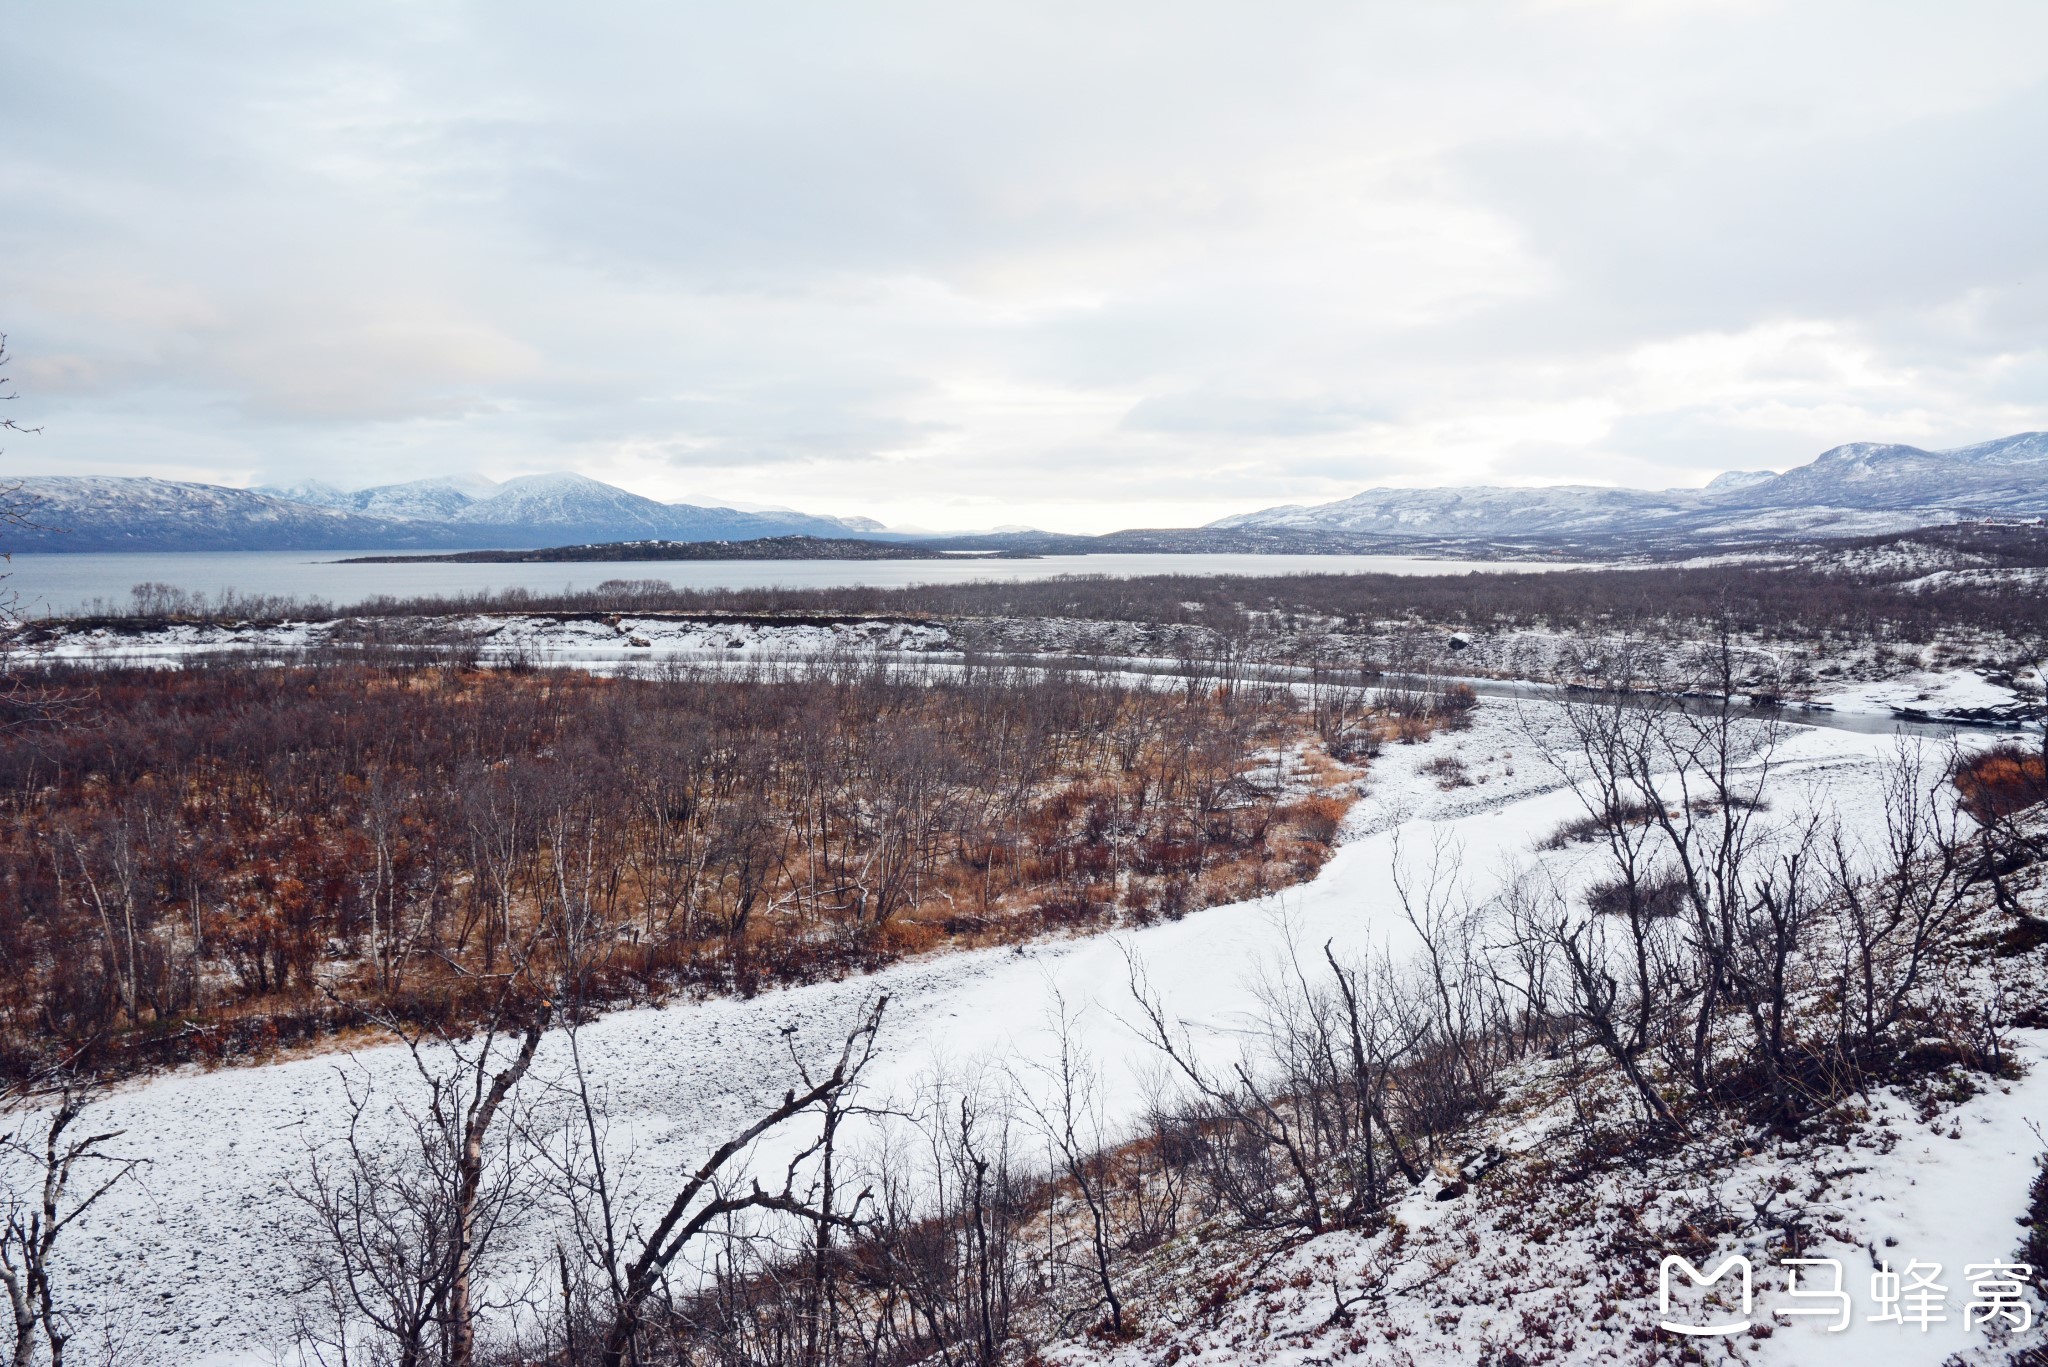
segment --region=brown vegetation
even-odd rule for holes
[[[981,671],[922,677],[851,665],[769,680],[677,672],[661,679],[328,664],[45,674],[36,683],[74,700],[64,725],[23,727],[0,737],[0,1065],[18,1076],[59,1048],[95,1041],[114,1067],[248,1053],[343,1026],[365,1014],[453,1026],[473,1017],[539,925],[553,938],[536,952],[579,964],[575,996],[588,1003],[818,979],[934,947],[1170,916],[1303,879],[1324,861],[1349,794],[1289,693],[1191,682],[1170,692],[1060,674]]]
[[[1967,809],[1980,824],[1989,825],[2048,799],[2048,755],[2007,742],[1981,752],[1959,766],[1954,781]]]
[[[561,820],[600,790],[624,813],[639,771],[689,772],[683,740],[775,761],[749,780],[793,829],[810,753],[838,753],[861,802],[901,772],[953,773],[872,748],[895,728],[921,725],[957,763],[1001,753],[1021,784],[1011,825],[946,820],[925,877],[961,905],[977,877],[1003,882],[984,905],[1036,909],[1006,924],[1029,926],[1102,875],[1079,852],[1147,838],[1202,843],[1226,870],[1231,846],[1181,802],[1183,752],[1203,737],[1237,737],[1229,830],[1260,820],[1270,845],[1284,804],[1259,755],[1298,723],[1284,698],[1202,686],[1151,694],[1060,678],[908,680],[870,673],[749,684],[299,669],[189,685],[234,718],[279,714],[316,733],[321,711],[435,721],[409,748],[358,722],[263,750],[269,769],[320,774],[350,736],[355,760],[324,789],[352,813],[369,752],[415,787],[470,751],[500,754],[501,773],[544,764],[524,789],[537,820],[517,880],[475,855],[459,877],[484,888],[471,936],[502,915],[497,985],[481,1039],[413,1030],[369,976],[376,950],[315,961],[408,1040],[424,1098],[380,1148],[361,1104],[342,1143],[318,1151],[300,1201],[316,1214],[312,1287],[333,1320],[303,1345],[370,1350],[361,1360],[572,1367],[1017,1361],[1029,1347],[1076,1336],[1163,1348],[1175,1329],[1265,1292],[1272,1255],[1316,1235],[1352,1230],[1359,1256],[1328,1279],[1334,1309],[1312,1330],[1359,1346],[1396,1265],[1411,1234],[1390,1211],[1416,1191],[1505,1211],[1502,1225],[1541,1245],[1596,1201],[1602,1176],[1712,1145],[1721,1162],[1796,1139],[1822,1151],[1878,1084],[1956,1096],[2010,1071],[2014,1011],[2042,1011],[2037,957],[1992,983],[1982,955],[2036,956],[2038,938],[2009,944],[2008,902],[2038,908],[2038,856],[1960,818],[1943,790],[1957,772],[1903,745],[1885,774],[1883,844],[1871,849],[1819,814],[1767,822],[1776,723],[1573,698],[1539,731],[1586,813],[1563,837],[1593,844],[1598,877],[1575,892],[1529,865],[1478,905],[1463,896],[1448,844],[1389,870],[1419,951],[1405,964],[1302,944],[1261,983],[1258,1022],[1235,1059],[1202,1047],[1131,958],[1125,1019],[1155,1048],[1160,1077],[1134,1127],[1109,1123],[1105,1087],[1057,997],[1057,1050],[973,1077],[931,1077],[913,1098],[862,1094],[883,1001],[866,1003],[834,1059],[791,1054],[790,1089],[686,1173],[636,1171],[577,1052],[578,998],[611,982],[646,875],[627,857],[596,917],[582,851],[630,840]],[[742,964],[786,963],[859,930],[844,897],[788,934],[737,935],[730,892],[707,904],[701,964],[737,982]],[[1674,1245],[1694,1257],[1718,1234],[1798,1239],[1798,1207],[1718,1205]],[[170,737],[184,686],[124,674],[129,721]],[[1098,797],[1125,803],[1148,773],[1146,810],[1193,824],[1150,838],[1113,816],[1091,835]],[[537,1098],[521,1090],[541,1029],[564,1025],[571,1068]],[[408,964],[420,983],[484,981],[482,942],[444,934],[443,969]],[[525,1289],[518,1333],[499,1336],[471,1292],[501,1276]],[[1534,1106],[1563,1123],[1532,1150],[1507,1151],[1502,1123]],[[1016,862],[963,860],[961,830],[1015,829]],[[873,867],[892,827],[871,815],[842,840],[847,866]],[[772,1128],[794,1143],[795,1159],[746,1176],[741,1155]],[[104,916],[79,932],[118,983],[123,937]],[[527,1210],[548,1236],[526,1245],[494,1236],[499,1212]],[[1301,799],[1286,824],[1336,823],[1342,800],[1327,792]],[[1126,767],[1108,740],[1135,716],[1159,726]],[[9,791],[138,790],[48,772]],[[1569,1341],[1575,1322],[1522,1320],[1532,1344]],[[872,1147],[841,1146],[844,1120],[885,1123]],[[437,789],[474,820],[486,786]],[[884,925],[931,926],[914,891]],[[1645,1247],[1640,1204],[1624,1224],[1629,1266]],[[779,876],[762,884],[769,903],[812,885]],[[513,1000],[507,982],[548,983],[545,1001]],[[794,744],[814,707],[824,750]],[[1218,1270],[1204,1298],[1188,1277],[1199,1266]],[[990,770],[941,801],[992,789]],[[1125,843],[1121,878],[1147,879]],[[421,819],[444,842],[478,837]],[[1015,873],[1037,859],[1048,888]],[[451,893],[451,926],[472,903]]]

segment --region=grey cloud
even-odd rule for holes
[[[2048,164],[2048,83],[1962,113],[1821,138],[1754,134],[1723,144],[1656,138],[1497,143],[1463,158],[1474,189],[1520,224],[1537,250],[1563,270],[1576,314],[1612,329],[1737,327],[1788,313],[1824,316],[1936,305],[1974,287],[2007,285],[2048,267],[2048,240],[2036,228],[2048,213],[2048,182],[2019,168]]]

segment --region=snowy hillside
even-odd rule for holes
[[[488,497],[500,487],[496,482],[479,476],[434,478],[346,491],[315,479],[281,487],[259,487],[255,492],[327,508],[404,521],[444,521],[452,519],[474,503]]]
[[[2026,1122],[2048,1116],[2048,1037],[2018,1031],[2010,1044],[2026,1075],[1943,1097],[1874,1093],[1864,1121],[1775,1147],[1727,1133],[1603,1177],[1541,1177],[1545,1156],[1572,1127],[1572,1104],[1540,1060],[1524,1072],[1490,1139],[1507,1157],[1469,1196],[1453,1174],[1429,1173],[1398,1206],[1386,1232],[1338,1232],[1260,1255],[1247,1240],[1177,1239],[1158,1250],[1158,1310],[1128,1345],[1046,1327],[1032,1342],[1046,1361],[1078,1363],[1611,1363],[1656,1361],[1650,1247],[1711,1242],[1766,1258],[1741,1240],[1761,1207],[1809,1212],[1816,1256],[1837,1257],[1867,1280],[1866,1248],[1958,1265],[2009,1256],[2041,1144]],[[1387,874],[1439,849],[1455,850],[1463,894],[1480,901],[1580,808],[1530,746],[1549,710],[1488,705],[1467,734],[1386,752],[1350,822],[1350,840],[1313,883],[1276,898],[1202,910],[1178,921],[1118,933],[913,961],[844,982],[614,1014],[583,1028],[579,1047],[604,1094],[622,1159],[651,1181],[695,1162],[714,1139],[773,1100],[787,1073],[785,1046],[816,1058],[867,999],[890,993],[873,1093],[906,1103],[938,1075],[993,1069],[1030,1079],[1059,1044],[1052,1024],[1062,1010],[1102,1083],[1100,1125],[1117,1134],[1140,1120],[1158,1058],[1131,1029],[1130,964],[1137,961],[1212,1060],[1228,1059],[1270,1019],[1261,979],[1285,968],[1289,943],[1352,954],[1416,943]],[[401,1049],[368,1046],[353,1053],[136,1083],[105,1103],[107,1118],[145,1141],[154,1160],[142,1182],[117,1190],[89,1216],[65,1285],[79,1315],[124,1327],[132,1363],[255,1367],[289,1334],[301,1269],[289,1250],[298,1218],[288,1194],[313,1147],[342,1132],[349,1109],[342,1079],[402,1096],[410,1066]],[[1890,737],[1795,731],[1776,760],[1785,812],[1826,804],[1858,838],[1881,838]],[[1951,1319],[1925,1335],[1858,1322],[1843,1340],[1864,1363],[1932,1366],[1987,1342]],[[1744,1339],[1744,1360],[1799,1364],[1817,1324]],[[545,1042],[535,1076],[560,1080],[570,1065],[559,1033]],[[1761,1322],[1792,1303],[1774,1273],[1760,1282]],[[776,1172],[786,1153],[771,1143],[754,1154],[753,1171]],[[1566,876],[1583,857],[1568,848],[1543,858]],[[1467,779],[1450,788],[1438,777],[1453,758]]]
[[[250,489],[140,478],[49,476],[22,480],[22,492],[35,500],[28,528],[10,528],[6,550],[27,551],[524,548],[658,538],[681,540],[741,540],[778,535],[885,536],[877,523],[793,513],[750,513],[724,508],[662,503],[578,474],[556,473],[521,477],[498,484],[474,477],[438,478],[347,491],[315,479],[287,486]]]
[[[1878,510],[1963,510],[2033,516],[2048,512],[2048,433],[2036,432],[1939,452],[1892,444],[1857,443],[1834,448],[1810,463],[1727,498],[1735,506],[1824,506]]]
[[[1209,525],[1218,529],[1271,528],[1395,536],[1423,534],[1511,540],[1686,537],[1738,541],[1799,534],[1870,535],[1978,515],[2048,516],[2048,432],[2023,434],[1946,451],[1865,443],[1840,446],[1787,473],[1729,472],[1700,490],[1650,491],[1593,487],[1373,489],[1330,504],[1282,506],[1229,517]]]
[[[443,544],[401,523],[253,491],[198,483],[141,478],[51,476],[20,479],[20,492],[33,502],[26,512],[31,526],[7,529],[9,551],[257,550],[286,548],[339,549],[366,546],[433,546]]]

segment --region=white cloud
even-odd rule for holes
[[[374,5],[343,12],[219,3],[147,8],[86,1],[11,15],[0,59],[0,323],[19,358],[20,414],[46,430],[10,456],[50,468],[242,479],[578,469],[654,494],[787,504],[929,524],[1005,521],[1088,529],[1185,522],[1272,502],[1343,496],[1370,482],[1697,483],[1724,467],[1795,463],[1842,439],[1964,441],[2047,424],[2048,188],[2028,172],[2048,155],[2048,10],[2036,5],[1502,3],[1493,6],[981,5]]]

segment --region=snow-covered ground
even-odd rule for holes
[[[918,959],[863,978],[730,999],[617,1012],[583,1028],[582,1046],[649,1197],[742,1121],[774,1101],[791,1079],[786,1050],[827,1055],[873,993],[890,993],[874,1085],[902,1096],[936,1073],[1045,1058],[1056,1001],[1075,1015],[1075,1035],[1100,1068],[1111,1126],[1135,1116],[1157,1061],[1129,1028],[1128,963],[1137,958],[1171,1010],[1197,1026],[1206,1049],[1229,1053],[1257,1018],[1255,978],[1292,936],[1312,948],[1334,939],[1340,952],[1407,937],[1389,875],[1397,855],[1415,859],[1448,840],[1460,876],[1478,897],[1579,808],[1528,743],[1526,725],[1551,705],[1485,703],[1472,730],[1413,747],[1393,746],[1375,763],[1345,843],[1313,882],[1264,901],[1216,907],[1170,923],[1098,937]],[[116,1191],[75,1233],[65,1255],[64,1294],[81,1321],[124,1325],[136,1364],[269,1362],[290,1330],[298,1217],[286,1188],[304,1170],[309,1146],[338,1134],[345,1116],[344,1072],[392,1097],[405,1094],[410,1071],[401,1051],[380,1047],[253,1067],[185,1073],[127,1086],[103,1104],[131,1149],[153,1159],[142,1181]],[[2011,1247],[2035,1148],[2022,1119],[2048,1119],[2048,1068],[2008,1092],[1981,1098],[1960,1114],[1964,1140],[1907,1139],[1885,1156],[1888,1203],[1868,1207],[1872,1236],[1891,1234],[1911,1257],[1998,1257]],[[1853,823],[1874,820],[1880,768],[1892,738],[1795,728],[1780,752],[1779,801],[1784,810],[1826,801]],[[1420,766],[1446,752],[1459,755],[1473,784],[1445,792]],[[566,1050],[559,1034],[545,1043],[528,1090],[564,1073]],[[1954,1345],[1931,1335],[1895,1361],[1938,1363]]]
[[[2043,1333],[1998,1338],[1964,1321],[1974,1297],[1967,1266],[2013,1262],[2021,1233],[2015,1224],[2045,1142],[2032,1126],[2048,1121],[2048,1031],[2024,1031],[2017,1045],[2031,1071],[1928,1119],[1888,1092],[1872,1098],[1870,1121],[1849,1147],[1772,1147],[1715,1167],[1713,1190],[1687,1189],[1682,1158],[1607,1178],[1598,1205],[1539,1209],[1555,1230],[1536,1243],[1485,1185],[1452,1202],[1437,1200],[1440,1182],[1426,1182],[1392,1212],[1402,1233],[1398,1249],[1384,1233],[1333,1232],[1266,1261],[1245,1291],[1208,1316],[1183,1303],[1160,1318],[1180,1321],[1118,1350],[1072,1341],[1046,1356],[1069,1367],[1137,1367],[1166,1360],[1203,1367],[1259,1367],[1324,1362],[1436,1367],[1483,1363],[1637,1364],[1700,1361],[1795,1367],[1850,1361],[1864,1367],[1969,1367],[2005,1364],[2014,1347],[2041,1345]],[[1821,1302],[1786,1295],[1785,1249],[1729,1239],[1698,1267],[1711,1276],[1727,1254],[1741,1253],[1753,1262],[1755,1300],[1745,1313],[1731,1273],[1710,1304],[1676,1271],[1671,1319],[1690,1326],[1745,1321],[1758,1331],[1694,1340],[1702,1358],[1686,1358],[1672,1335],[1655,1335],[1657,1255],[1615,1258],[1600,1249],[1611,1242],[1652,1247],[1716,1204],[1739,1215],[1763,1208],[1798,1212],[1809,1239],[1800,1255],[1838,1263],[1801,1272],[1802,1289],[1840,1289],[1828,1315],[1807,1314]],[[1871,1280],[1881,1266],[1900,1274],[1917,1262],[1945,1293],[1926,1327],[1879,1321]],[[1188,1302],[1226,1272],[1227,1259],[1198,1269]],[[1519,1153],[1541,1149],[1539,1133],[1517,1135]],[[1356,1307],[1349,1318],[1334,1315],[1340,1294]]]
[[[2048,567],[2002,567],[1993,569],[1971,568],[1938,570],[1897,584],[1897,589],[1915,592],[1936,588],[1977,588],[2011,586],[2023,586],[2036,591],[2048,586]]]
[[[487,661],[519,660],[544,665],[621,666],[673,658],[803,657],[855,650],[919,651],[946,647],[951,637],[942,626],[908,621],[852,620],[832,624],[731,622],[635,615],[593,617],[512,614],[455,616],[429,619],[361,619],[263,624],[172,623],[130,632],[103,625],[63,625],[30,628],[19,651],[52,661],[127,664],[173,664],[206,656],[288,653],[359,641],[376,634],[390,640],[473,645]]]
[[[650,671],[666,666],[759,669],[856,656],[939,666],[976,650],[1024,659],[1078,656],[1126,662],[1132,669],[1171,672],[1212,653],[1216,644],[1201,627],[1051,618],[926,621],[857,618],[828,622],[719,621],[660,615],[479,614],[435,619],[361,619],[252,625],[180,623],[127,631],[108,625],[40,624],[20,632],[6,648],[57,662],[171,666],[211,656],[281,655],[370,640],[464,643],[485,663]],[[2015,725],[2038,710],[2038,691],[2027,697],[1993,671],[1963,666],[1921,668],[1910,658],[1845,657],[1804,687],[1784,682],[1800,663],[1799,650],[1778,645],[1745,647],[1742,673],[1765,692],[1838,713],[1841,723],[1866,729],[1869,721],[1904,717],[1992,725]],[[1669,655],[1670,649],[1639,642],[1603,641],[1540,630],[1471,634],[1402,627],[1392,653],[1449,676],[1468,675],[1486,691],[1513,689],[1527,679],[1573,680],[1603,657]],[[1328,638],[1338,658],[1371,658],[1390,644],[1369,632]],[[1277,637],[1260,647],[1271,660],[1291,658]]]
[[[1861,682],[1820,692],[1812,701],[1840,711],[1882,715],[1917,712],[1932,715],[2012,710],[2019,697],[2014,690],[1971,669],[1916,670],[1891,679]]]

